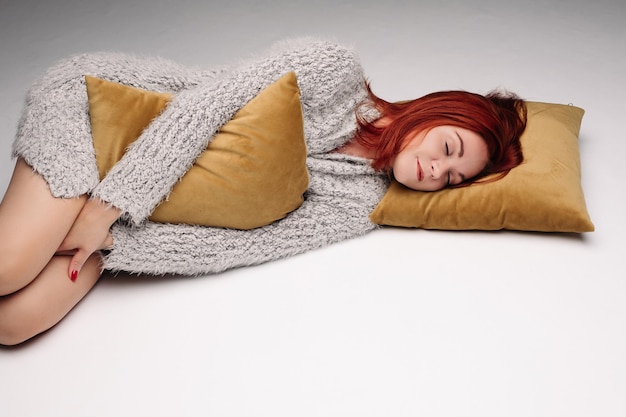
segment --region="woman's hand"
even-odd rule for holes
[[[121,211],[99,199],[90,199],[86,203],[64,240],[57,250],[57,254],[72,253],[72,259],[69,265],[68,275],[73,282],[76,278],[82,267],[91,254],[98,250],[105,249],[112,246],[113,241],[109,230],[111,226],[121,215]]]

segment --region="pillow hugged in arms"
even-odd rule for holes
[[[595,230],[587,211],[581,184],[581,173],[578,136],[584,110],[573,106],[534,102],[527,102],[527,127],[520,139],[525,162],[512,170],[502,179],[490,183],[476,184],[467,187],[447,189],[433,193],[412,191],[394,181],[384,197],[369,217],[377,224],[394,226],[449,230],[498,230],[502,229],[547,232],[587,232]]]
[[[295,73],[290,72],[263,90],[218,131],[213,140],[190,169],[174,187],[168,198],[158,205],[150,218],[153,222],[180,223],[241,229],[251,229],[269,224],[284,217],[302,204],[309,178],[306,166],[306,146],[304,138],[303,119],[299,90]],[[123,155],[128,147],[166,106],[172,97],[168,94],[148,91],[92,77],[86,76],[92,132],[98,168],[101,180]]]

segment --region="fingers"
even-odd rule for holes
[[[70,253],[74,252],[68,270],[68,275],[72,282],[76,280],[82,267],[91,254],[99,250],[108,249],[112,247],[113,241],[110,231],[111,224],[119,218],[119,210],[114,208],[109,207],[103,203],[96,200],[89,200],[85,205],[76,219],[62,243],[57,249],[57,253]]]
[[[73,255],[68,268],[68,275],[71,281],[76,281],[79,273],[85,263],[89,257],[94,252],[86,253],[89,252],[83,249],[78,249],[74,255]]]
[[[96,250],[87,250],[83,248],[67,249],[63,249],[59,248],[58,255],[67,255],[72,256],[68,269],[68,275],[71,281],[76,281],[77,278],[82,268],[92,254],[99,250],[112,248],[113,244],[112,234],[108,233],[106,238],[102,244]]]
[[[58,255],[62,255],[71,256],[72,258],[68,268],[68,277],[73,281],[75,281],[81,269],[90,253],[87,254],[87,251],[83,248],[78,247],[78,244],[73,243],[67,236],[57,250],[55,254]]]

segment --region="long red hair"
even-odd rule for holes
[[[506,92],[494,91],[484,96],[479,94],[462,91],[445,91],[432,93],[414,100],[399,102],[388,102],[375,95],[367,82],[370,100],[382,118],[388,118],[392,122],[385,126],[377,126],[374,122],[363,117],[364,112],[357,111],[358,128],[355,138],[364,148],[373,152],[375,156],[371,165],[378,170],[389,170],[393,159],[407,144],[406,140],[414,131],[427,131],[437,126],[450,125],[470,130],[481,136],[487,145],[489,156],[489,161],[481,173],[469,182],[474,182],[481,177],[492,174],[500,174],[488,181],[503,177],[513,168],[519,165],[523,160],[520,137],[526,126],[526,107],[524,101],[514,94]]]

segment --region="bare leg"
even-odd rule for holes
[[[81,300],[97,281],[101,274],[99,254],[92,254],[75,282],[69,280],[67,274],[71,257],[55,254],[87,201],[86,196],[70,199],[53,198],[45,180],[37,174],[22,160],[18,159],[8,188],[0,206],[0,344],[18,344],[48,329],[57,323]]]
[[[0,296],[10,294],[27,286],[47,267],[87,200],[86,196],[70,199],[53,198],[44,179],[33,171],[22,159],[18,159],[10,184],[0,205]]]
[[[76,282],[70,281],[67,277],[67,271],[71,256],[54,256],[36,278],[27,286],[19,291],[4,297],[0,297],[0,345],[14,345],[22,342],[50,328],[56,324],[88,293],[98,280],[101,274],[101,256],[97,253],[91,255],[82,269]]]

